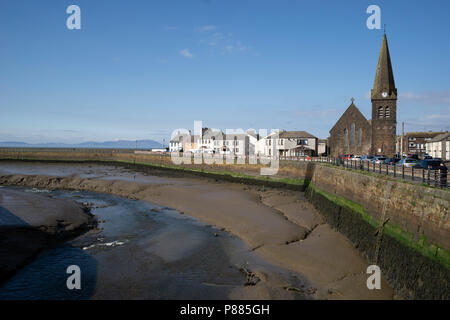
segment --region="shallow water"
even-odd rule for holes
[[[198,220],[181,214],[173,209],[158,206],[142,201],[136,201],[103,194],[81,191],[46,191],[28,188],[15,188],[30,192],[39,192],[48,196],[90,203],[94,214],[102,221],[99,225],[102,231],[91,231],[67,243],[45,251],[30,264],[23,268],[0,288],[0,299],[228,299],[232,290],[242,288],[246,282],[245,275],[239,270],[242,265],[251,270],[256,267],[268,268],[294,284],[299,284],[298,275],[269,265],[247,250],[242,241],[226,232],[204,224]],[[81,270],[81,290],[68,290],[65,282],[69,276],[66,272],[68,265],[78,265]]]

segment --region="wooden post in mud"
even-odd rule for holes
[[[380,221],[380,225],[377,229],[374,235],[377,236],[375,248],[374,259],[374,264],[378,266],[379,253],[382,240],[383,230],[385,225],[389,220],[389,216],[387,219],[386,217],[386,213],[388,205],[392,183],[391,181],[388,181],[386,187],[386,192],[383,206]]]

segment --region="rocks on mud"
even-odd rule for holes
[[[261,280],[257,275],[246,268],[242,266],[239,270],[245,275],[246,275],[246,281],[244,285],[247,286],[253,286],[255,285]]]

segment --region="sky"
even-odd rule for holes
[[[384,29],[367,29],[366,22],[370,15],[366,11],[369,5],[378,5],[381,10],[381,25],[385,24],[398,95],[397,133],[405,121],[405,131],[450,130],[450,0],[432,1],[402,0],[392,1],[208,0],[0,0],[0,141],[21,141],[31,143],[56,142],[75,143],[89,141],[151,139],[167,143],[172,132],[179,128],[193,129],[195,120],[202,120],[203,126],[222,129],[266,129],[305,130],[320,138],[327,138],[332,127],[354,98],[357,106],[367,118],[371,117],[370,90],[373,84]],[[81,8],[81,29],[69,30],[65,23],[70,16],[65,9],[73,3]]]

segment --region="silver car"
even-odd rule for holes
[[[408,168],[415,167],[418,162],[418,160],[413,158],[405,158],[401,160],[397,163],[397,166],[402,166],[406,168]]]

